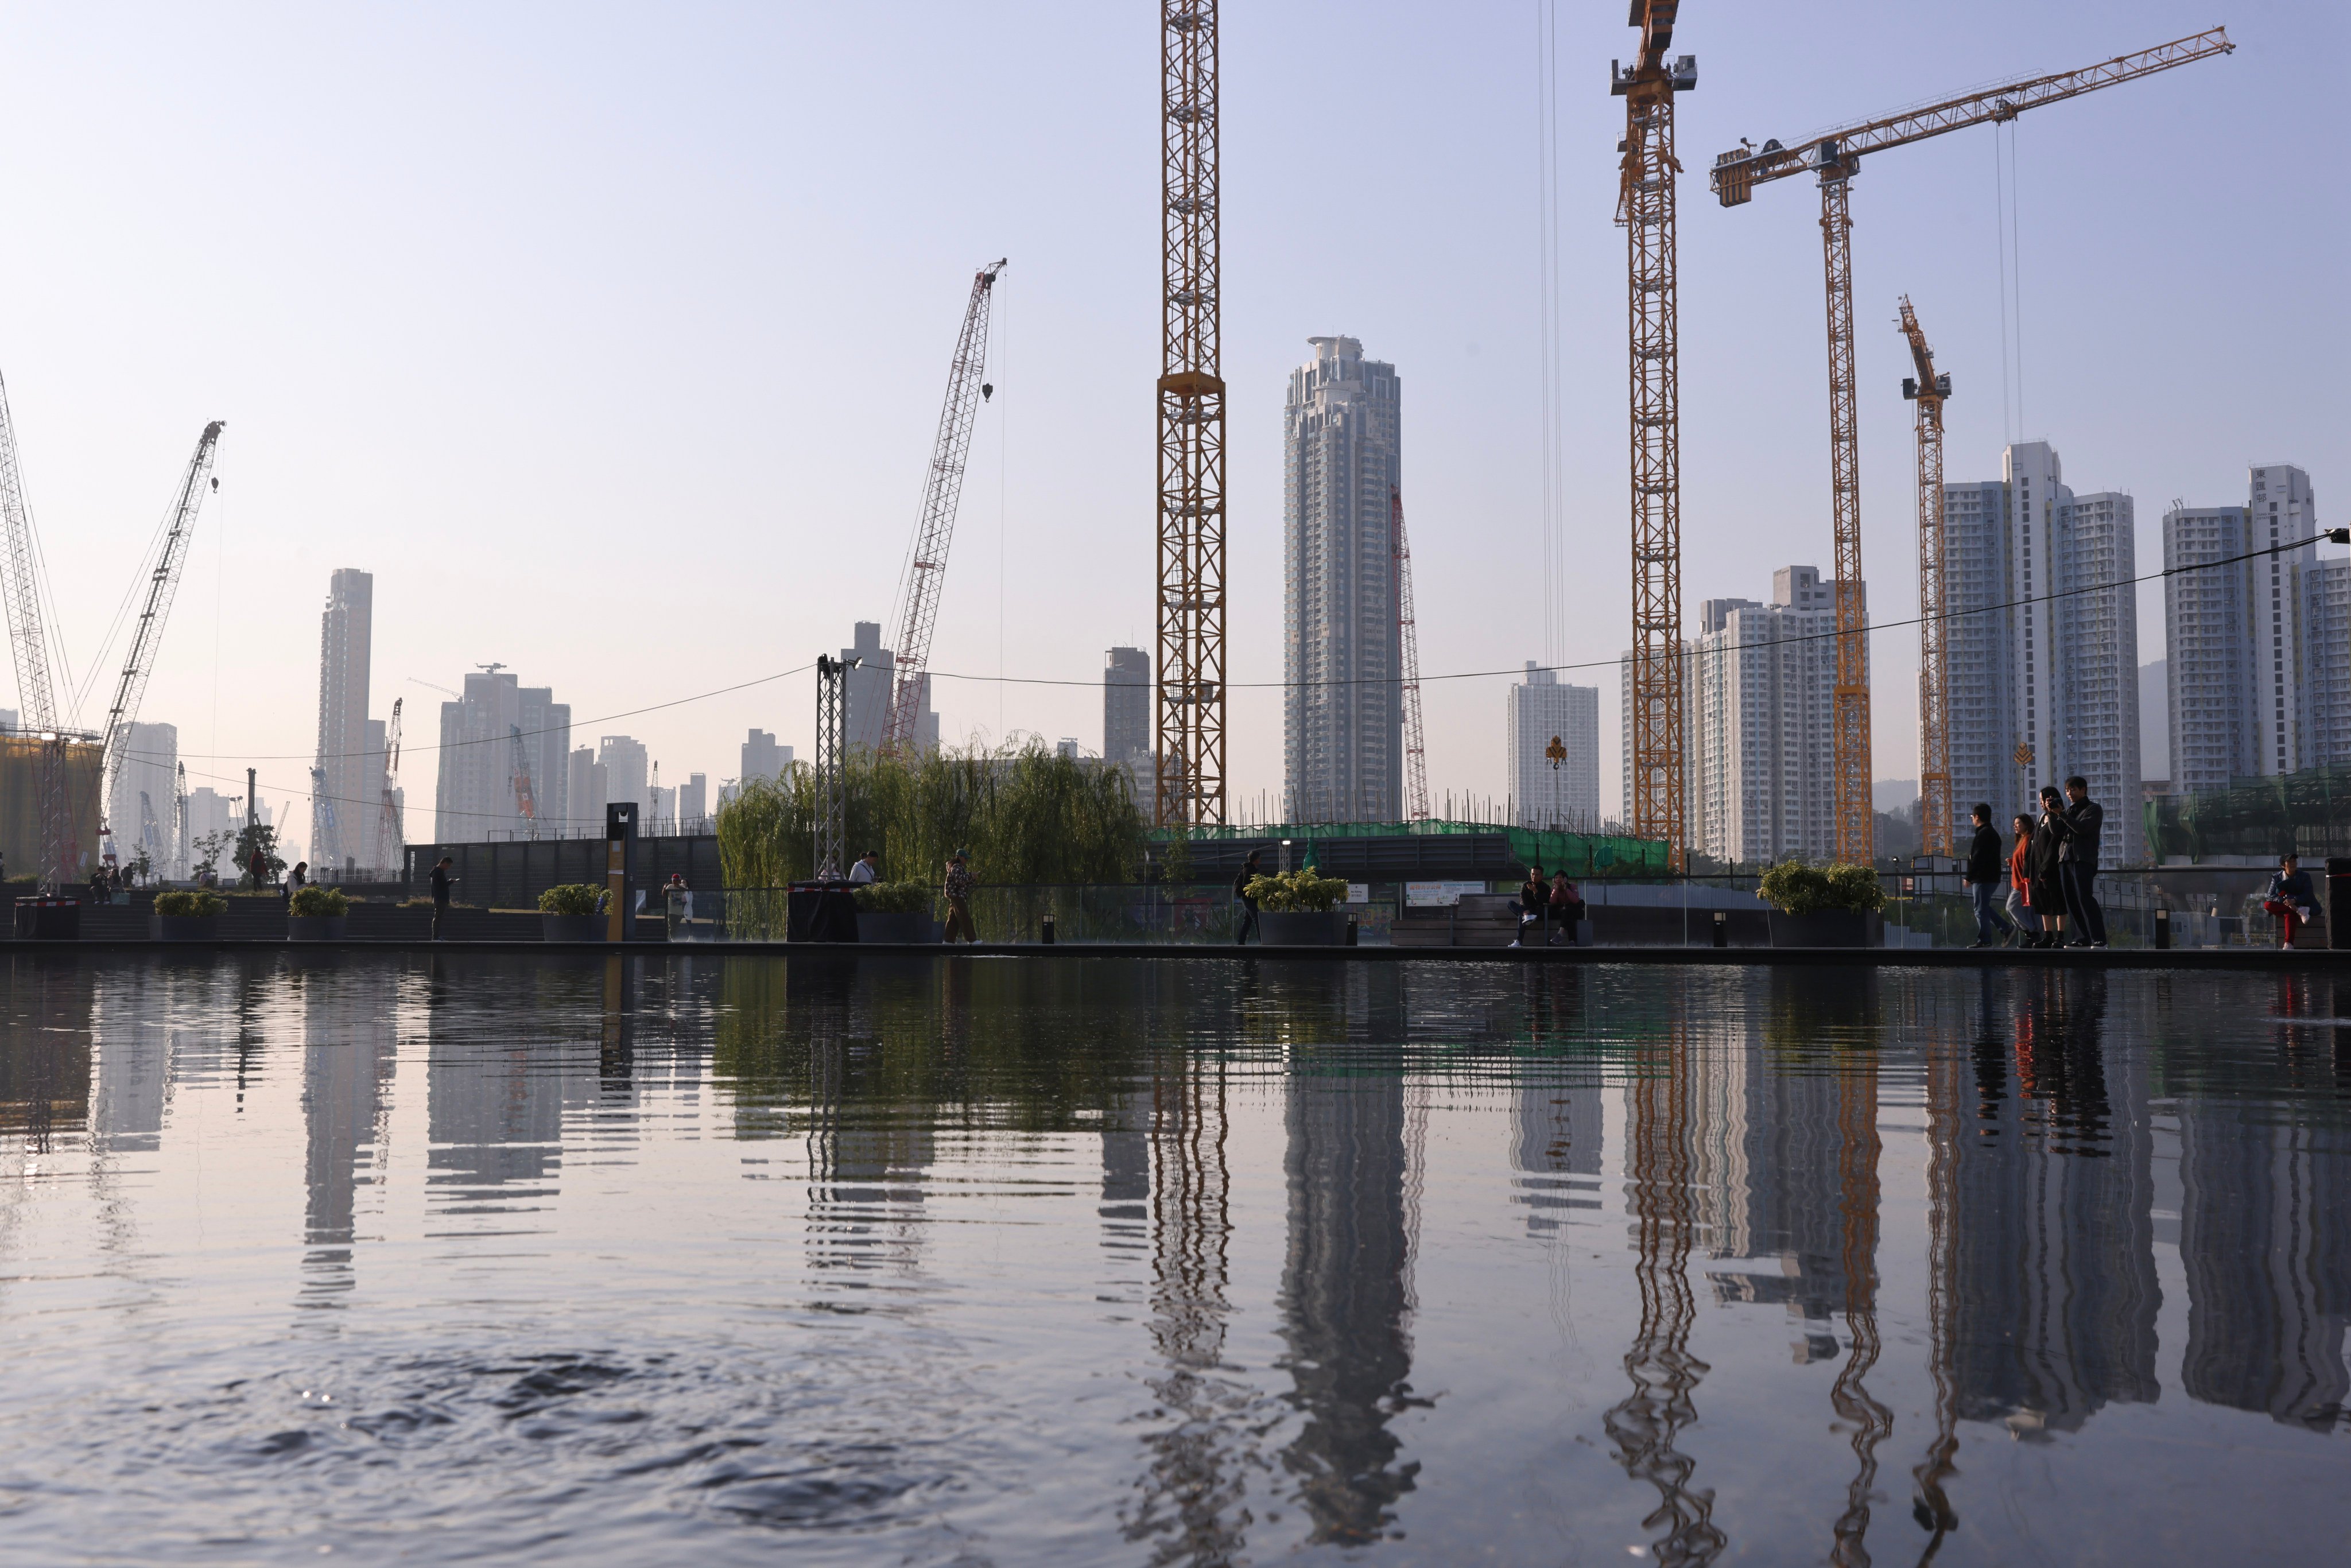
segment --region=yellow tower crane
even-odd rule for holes
[[[1792,147],[1771,139],[1758,149],[1747,143],[1717,156],[1709,183],[1725,207],[1747,203],[1759,184],[1808,172],[1817,173],[1821,196],[1827,303],[1837,657],[1834,700],[1834,853],[1836,860],[1865,864],[1873,858],[1869,701],[1863,600],[1848,187],[1861,157],[1970,126],[2012,120],[2023,111],[2234,49],[2222,28],[2214,29],[2070,72],[2021,79],[1820,135]]]
[[[1950,394],[1950,376],[1936,371],[1931,350],[1907,295],[1900,298],[1900,324],[1912,353],[1916,375],[1903,379],[1903,396],[1917,402],[1917,451],[1920,610],[1919,723],[1922,851],[1929,855],[1949,857],[1957,854],[1949,724],[1949,681],[1945,618],[1948,613],[1944,521],[1942,403]]]
[[[1676,178],[1681,169],[1674,152],[1674,97],[1698,85],[1695,57],[1668,57],[1678,0],[1632,0],[1629,25],[1641,29],[1640,53],[1629,69],[1612,62],[1612,92],[1625,99],[1626,115],[1616,221],[1627,230],[1633,619],[1630,687],[1630,819],[1633,836],[1666,841],[1673,868],[1685,869],[1687,827],[1678,494],[1677,290],[1676,273]]]

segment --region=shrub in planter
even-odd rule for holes
[[[157,895],[154,905],[157,936],[163,940],[209,940],[217,935],[218,917],[226,908],[225,900],[217,893],[205,889],[166,891]]]
[[[340,918],[347,915],[351,899],[339,889],[308,884],[296,892],[290,898],[287,912],[289,918]]]
[[[926,882],[911,881],[878,882],[852,887],[852,893],[858,913],[877,915],[929,914],[934,906],[934,889]]]
[[[538,907],[542,914],[555,915],[593,915],[604,890],[590,883],[552,885],[538,895]]]
[[[1836,863],[1819,868],[1796,860],[1771,866],[1760,880],[1758,894],[1787,915],[1801,915],[1834,911],[1865,913],[1881,910],[1885,894],[1875,871],[1869,866]]]
[[[1349,885],[1343,879],[1323,877],[1311,866],[1295,872],[1253,877],[1246,890],[1262,913],[1328,913],[1343,901]]]
[[[609,922],[598,915],[597,909],[604,890],[591,883],[574,883],[551,886],[538,896],[538,904],[542,915],[542,940],[590,942],[603,940]]]

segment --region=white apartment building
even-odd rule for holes
[[[1506,754],[1517,823],[1522,827],[1590,832],[1599,827],[1598,689],[1560,683],[1555,673],[1527,661],[1525,682],[1512,685],[1506,695]]]
[[[319,871],[342,867],[347,860],[371,864],[381,809],[384,766],[381,736],[371,754],[368,744],[371,652],[372,575],[352,568],[333,571],[327,603],[322,612],[318,731],[311,791],[310,860]]]
[[[895,679],[894,652],[880,645],[881,623],[862,622],[852,623],[852,645],[839,651],[843,664],[857,662],[847,673],[843,737],[845,748],[878,751],[886,737]],[[919,749],[933,752],[939,745],[939,719],[932,708],[928,675],[921,681],[920,707],[913,736]]]
[[[747,738],[740,748],[737,789],[758,780],[773,780],[781,777],[793,760],[793,749],[789,745],[779,746],[773,732],[752,728],[747,731]],[[596,815],[601,824],[601,806]]]
[[[647,746],[628,736],[607,736],[601,737],[597,761],[605,772],[605,803],[632,803],[640,807],[641,818],[651,807],[650,779],[652,764]],[[601,815],[596,828],[601,831]]]
[[[2235,777],[2266,776],[2351,760],[2351,562],[2318,559],[2315,497],[2307,473],[2288,464],[2252,467],[2244,507],[2174,507],[2164,518],[2166,598],[2172,792],[2188,793],[2225,789]],[[2292,547],[2243,560],[2231,559],[2281,545]],[[2181,572],[2176,569],[2224,561],[2205,570]]]
[[[129,866],[144,848],[150,863],[163,874],[179,877],[185,852],[177,838],[177,730],[172,724],[133,722],[128,727],[121,744],[121,762],[105,812],[119,865]]]
[[[2060,455],[2044,441],[2009,445],[2001,481],[1956,483],[1945,487],[1949,676],[1954,803],[1961,813],[1978,800],[1990,802],[2000,824],[2033,800],[2040,787],[2079,773],[2109,812],[2105,863],[2126,863],[2137,858],[2141,769],[2138,721],[2133,499],[2112,491],[2077,497],[2064,482]]]
[[[571,751],[567,760],[567,811],[563,823],[563,837],[597,837],[603,833],[609,785],[609,774],[593,748],[582,745]]]
[[[1792,566],[1774,572],[1772,602],[1729,599],[1705,601],[1684,677],[1695,722],[1690,726],[1686,788],[1695,805],[1689,842],[1700,852],[1727,862],[1754,864],[1796,857],[1827,861],[1834,849],[1834,701],[1836,664],[1834,587],[1812,566]]]
[[[1400,477],[1400,382],[1392,364],[1364,359],[1359,340],[1337,336],[1310,338],[1315,358],[1291,373],[1285,413],[1284,532],[1285,813],[1290,821],[1395,821],[1402,817],[1401,651],[1393,520]]]
[[[569,705],[553,703],[550,688],[521,688],[515,674],[495,668],[465,675],[462,700],[442,704],[435,800],[437,841],[451,842],[557,835],[567,817],[570,716]],[[538,826],[534,830],[522,814],[525,778]]]

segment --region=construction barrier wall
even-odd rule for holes
[[[15,732],[0,735],[0,854],[5,854],[7,875],[14,878],[39,875],[43,837],[41,770],[44,743],[36,736]],[[68,741],[66,745],[68,783],[76,843],[70,847],[78,875],[85,875],[99,856],[99,792],[100,747],[94,741]]]

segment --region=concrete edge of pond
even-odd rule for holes
[[[1062,959],[1092,958],[1203,959],[1377,963],[1431,960],[1490,964],[1569,965],[1860,966],[1877,967],[2170,968],[2193,970],[2351,971],[2351,950],[2249,948],[2153,949],[1779,948],[1688,946],[1625,946],[1563,948],[1228,946],[1222,944],[972,944],[950,948],[938,944],[633,943],[622,945],[534,941],[288,940],[241,938],[164,942],[150,939],[52,941],[0,938],[0,951],[35,955],[89,951],[366,953],[423,952],[619,956],[850,956]]]

